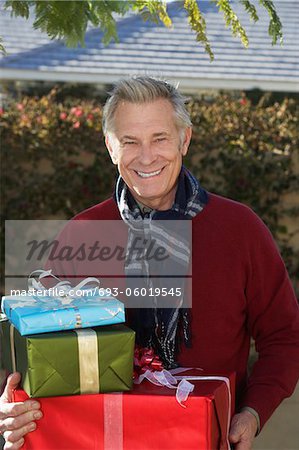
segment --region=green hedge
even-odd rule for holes
[[[94,100],[70,99],[57,100],[57,93],[54,88],[49,94],[40,98],[24,97],[21,102],[11,102],[1,111],[2,143],[2,170],[4,181],[2,212],[5,219],[23,219],[70,218],[76,213],[106,198],[111,194],[116,174],[105,149],[101,126],[101,107]],[[202,185],[210,190],[250,205],[266,222],[277,240],[294,283],[298,284],[299,265],[298,254],[289,244],[290,236],[287,229],[279,225],[279,218],[283,215],[298,215],[298,208],[285,209],[282,199],[283,195],[298,189],[298,174],[294,173],[292,160],[299,147],[298,102],[287,99],[268,106],[264,97],[254,106],[244,94],[239,98],[221,95],[213,99],[191,99],[189,106],[194,126],[192,143],[185,163],[201,181]]]

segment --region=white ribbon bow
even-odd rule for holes
[[[55,290],[63,293],[58,296],[61,300],[62,304],[71,304],[74,298],[78,297],[77,291],[78,291],[88,284],[92,283],[96,285],[96,287],[100,286],[100,282],[97,278],[93,277],[88,277],[83,280],[74,287],[72,287],[70,281],[62,281],[52,273],[52,269],[47,271],[43,270],[36,270],[32,272],[29,276],[28,281],[28,287],[30,291],[38,290],[42,290],[44,294],[51,296],[54,289]],[[57,284],[47,290],[40,280],[47,277],[51,277],[59,281]],[[37,280],[31,276],[35,274],[40,274],[39,275]]]
[[[194,390],[194,385],[187,381],[185,377],[181,377],[181,380],[178,385],[178,377],[173,376],[178,373],[182,373],[184,371],[190,370],[190,368],[179,368],[168,371],[164,369],[161,371],[153,371],[147,370],[137,378],[134,382],[135,384],[139,384],[145,379],[158,386],[163,386],[167,387],[171,389],[176,389],[176,398],[178,402],[182,407],[186,408],[186,405],[182,404],[188,399],[189,394]],[[189,377],[193,379],[198,379],[195,377]]]

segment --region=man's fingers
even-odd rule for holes
[[[13,402],[13,390],[16,389],[21,379],[20,373],[15,372],[9,376],[3,393],[0,399],[1,408],[0,409],[0,431],[6,441],[3,450],[18,450],[24,445],[24,435],[36,429],[36,424],[34,421],[42,417],[42,415],[39,402],[35,400],[27,400],[23,402]]]
[[[35,430],[37,426],[35,422],[31,422],[29,423],[28,423],[24,426],[18,429],[11,431],[6,431],[3,435],[4,438],[7,442],[14,443],[18,442],[22,437],[26,435],[26,434]]]
[[[4,449],[17,450],[23,445],[24,441],[23,437],[28,433],[34,431],[37,426],[34,420],[39,420],[42,416],[42,412],[38,410],[30,410],[16,417],[9,417],[1,422],[1,427],[4,429],[3,436],[6,441]],[[24,408],[24,403],[20,405]]]
[[[232,425],[229,435],[229,439],[230,443],[235,444],[234,446],[234,450],[251,450],[252,448],[252,442],[251,440],[247,440],[244,436],[244,431],[243,427],[241,427],[239,422],[236,422],[236,423]]]
[[[17,450],[21,448],[23,446],[24,442],[24,438],[22,438],[18,441],[13,443],[10,442],[6,442],[3,448],[3,450]]]
[[[10,417],[2,421],[2,425],[4,429],[4,431],[12,431],[20,429],[30,423],[41,418],[42,416],[42,412],[38,410],[34,410],[23,414],[16,417]]]
[[[12,402],[12,394],[14,389],[16,389],[21,380],[21,376],[20,373],[16,372],[14,372],[8,377],[6,385],[4,391],[2,395],[2,401],[7,402]]]
[[[1,403],[0,419],[1,421],[7,419],[9,417],[16,417],[25,413],[29,411],[35,411],[39,410],[40,406],[39,402],[38,402],[34,400],[27,400],[23,402],[7,403]],[[4,431],[0,428],[0,431],[2,432]],[[0,423],[0,427],[1,427],[1,422]]]
[[[246,411],[235,415],[232,419],[229,435],[229,439],[230,443],[235,444],[234,449],[237,450],[251,450],[253,441],[256,431],[257,425],[255,417],[250,413]]]
[[[229,436],[229,441],[234,444],[240,441],[244,432],[245,431],[242,423],[239,419],[239,416],[237,415],[233,417],[230,429]]]
[[[241,440],[242,436],[242,435],[238,430],[232,429],[229,434],[229,442],[233,444],[235,444],[239,442]]]

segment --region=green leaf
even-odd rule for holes
[[[37,1],[35,4],[35,20],[32,26],[36,29],[39,29],[47,33],[52,39],[56,38],[60,39],[65,38],[67,46],[76,46],[79,42],[84,46],[84,37],[88,21],[86,15],[84,14],[85,2],[83,1],[55,1],[47,2]]]
[[[258,17],[255,5],[254,5],[248,0],[240,0],[241,4],[243,4],[244,7],[247,13],[248,12],[249,14],[251,19],[255,22],[257,22],[259,19],[259,17]]]
[[[236,14],[233,10],[230,4],[230,0],[211,0],[217,4],[218,9],[223,13],[226,26],[231,28],[233,36],[239,36],[243,45],[247,48],[249,44],[248,38],[246,32],[244,28],[241,24]],[[250,4],[248,1],[248,5],[250,8]]]
[[[269,35],[272,37],[272,45],[275,45],[279,39],[280,44],[282,44],[283,43],[282,24],[277,14],[276,10],[272,1],[270,0],[259,0],[259,2],[267,11],[270,17],[270,21],[269,25],[268,30]]]
[[[3,55],[7,55],[7,53],[5,48],[2,43],[3,41],[3,40],[0,36],[0,51]]]
[[[144,20],[150,20],[157,24],[161,22],[167,27],[171,27],[172,23],[171,19],[167,12],[167,5],[165,1],[153,0],[137,0],[135,1],[130,1],[131,6],[133,10],[139,12]]]
[[[12,0],[10,1],[6,1],[4,5],[5,10],[6,9],[11,8],[11,15],[14,16],[19,16],[23,17],[27,19],[29,18],[29,7],[36,2],[31,1],[16,1]]]
[[[213,61],[214,57],[210,44],[206,35],[206,23],[202,13],[201,12],[198,7],[196,0],[184,0],[184,7],[188,14],[188,20],[191,28],[196,34],[196,40],[204,45],[205,51],[210,55],[210,61]]]

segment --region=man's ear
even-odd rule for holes
[[[117,165],[118,163],[117,152],[115,149],[115,143],[112,144],[112,141],[111,137],[108,136],[108,133],[105,137],[105,143],[109,153],[111,159],[113,163],[113,164]]]
[[[192,131],[192,127],[189,127],[184,130],[184,138],[183,142],[181,146],[181,152],[184,157],[187,153],[189,148],[190,140],[191,142]]]

